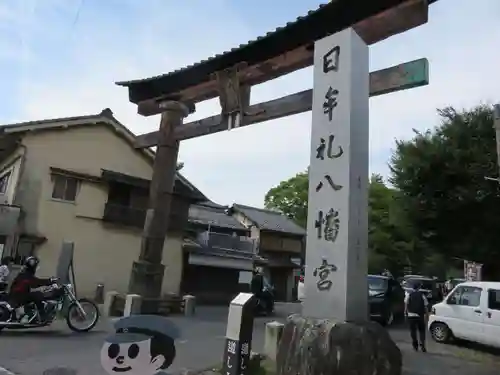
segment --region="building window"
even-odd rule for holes
[[[76,200],[77,191],[79,183],[79,180],[75,178],[64,176],[59,175],[55,175],[53,178],[54,185],[53,186],[52,198],[54,199],[72,202]]]
[[[11,172],[10,171],[1,176],[0,179],[0,194],[5,194],[7,190],[8,185],[11,174]]]

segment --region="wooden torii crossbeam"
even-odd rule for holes
[[[152,298],[158,297],[148,285],[151,281],[162,282],[164,268],[160,262],[166,233],[175,169],[180,141],[283,117],[311,110],[312,89],[263,103],[250,106],[250,95],[251,87],[312,65],[315,41],[350,27],[369,45],[426,23],[428,19],[428,5],[436,0],[333,0],[319,8],[275,31],[230,51],[168,74],[140,80],[116,83],[128,88],[130,101],[138,105],[138,113],[145,116],[162,114],[159,131],[137,137],[137,147],[157,146],[147,219],[145,223],[139,261],[134,263],[128,291]],[[373,96],[428,84],[428,62],[424,58],[370,74],[370,92]],[[219,96],[222,114],[185,124],[182,119],[195,110],[195,104]]]
[[[429,65],[426,58],[416,60],[370,73],[370,97],[372,97],[426,85],[429,83]],[[246,126],[310,111],[312,104],[312,89],[303,91],[273,100],[249,106],[247,110],[248,114],[243,117],[242,121],[238,127]],[[221,115],[217,115],[187,123],[175,129],[175,137],[179,140],[185,140],[224,131],[230,129],[228,119]],[[136,148],[155,147],[158,142],[159,130],[136,137]]]

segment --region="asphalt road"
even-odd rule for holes
[[[45,369],[57,367],[68,367],[78,370],[78,375],[106,375],[99,364],[99,352],[104,339],[112,330],[111,322],[103,321],[94,331],[87,334],[79,334],[73,333],[61,323],[43,329],[28,331],[3,331],[0,336],[0,375],[10,375],[6,370],[19,375],[41,375]],[[482,348],[459,347],[451,345],[441,345],[429,342],[428,353],[415,353],[411,350],[408,332],[401,328],[392,328],[391,334],[404,353],[405,375],[440,375],[453,372],[458,375],[497,375],[500,367],[500,357],[498,353],[488,353]],[[168,372],[172,373],[185,369],[198,369],[217,364],[222,356],[227,315],[227,307],[200,307],[194,318],[170,317],[181,328],[182,336],[177,343],[177,357]],[[277,308],[277,318],[257,318],[254,326],[253,351],[260,351],[263,346],[265,324],[271,320],[284,320],[289,313],[299,312],[300,308],[299,304],[280,304]]]

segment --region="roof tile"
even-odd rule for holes
[[[257,225],[261,230],[269,230],[292,234],[299,235],[305,235],[306,233],[305,229],[301,227],[281,213],[276,211],[237,204],[233,204],[233,209],[242,213]]]

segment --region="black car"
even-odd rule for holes
[[[413,277],[405,278],[402,284],[405,291],[411,292],[417,284],[420,284],[420,290],[426,297],[429,302],[430,306],[441,301],[443,297],[435,279],[423,277]]]
[[[405,292],[399,283],[392,278],[386,276],[376,275],[368,275],[369,303],[370,318],[385,326],[391,324],[396,320],[402,318],[404,315],[404,302]]]

